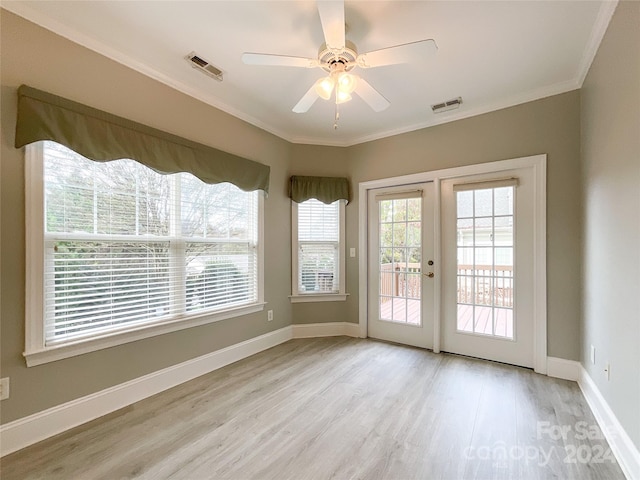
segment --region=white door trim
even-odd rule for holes
[[[367,338],[368,271],[367,213],[368,209],[367,200],[370,189],[433,181],[435,190],[434,202],[435,214],[435,253],[434,257],[436,270],[434,326],[434,352],[440,352],[442,314],[440,298],[442,290],[440,213],[441,209],[440,184],[442,180],[465,176],[498,172],[519,168],[532,168],[534,175],[534,286],[533,298],[534,310],[533,314],[534,326],[534,372],[547,374],[547,323],[546,254],[546,154],[532,156],[433,171],[363,182],[359,183],[359,307],[359,317],[360,337]]]

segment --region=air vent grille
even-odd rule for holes
[[[439,113],[452,110],[458,108],[462,103],[462,97],[457,97],[457,98],[441,102],[437,104],[431,105],[433,113]]]
[[[219,81],[223,81],[223,72],[218,68],[208,62],[194,52],[192,52],[184,58],[191,64],[192,67],[197,69]]]

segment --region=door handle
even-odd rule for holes
[[[423,273],[423,275],[428,276],[426,277],[432,278],[434,277],[434,273],[433,272],[429,272],[427,273]]]

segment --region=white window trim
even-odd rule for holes
[[[44,185],[43,150],[42,141],[25,147],[25,196],[26,256],[25,347],[24,356],[28,367],[34,366],[168,333],[259,312],[264,309],[264,195],[258,195],[258,294],[257,301],[249,305],[234,307],[212,313],[203,312],[146,325],[141,325],[88,338],[79,339],[56,345],[46,346],[44,332]]]
[[[339,244],[338,248],[339,280],[339,291],[336,293],[316,294],[318,293],[303,294],[298,291],[298,252],[299,248],[298,239],[298,202],[291,200],[292,230],[292,264],[291,287],[292,294],[289,298],[292,303],[305,303],[335,301],[345,301],[348,295],[345,291],[345,275],[346,271],[345,260],[345,254],[346,250],[345,245],[345,200],[339,200]]]

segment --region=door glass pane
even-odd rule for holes
[[[421,242],[421,222],[410,222],[407,227],[407,246],[420,246]]]
[[[457,224],[457,246],[473,245],[473,225],[474,227],[473,219],[458,219]]]
[[[378,202],[380,214],[379,240],[380,250],[379,261],[380,281],[379,304],[380,308],[379,315],[380,320],[413,325],[421,325],[421,295],[422,283],[421,260],[422,237],[421,208],[421,198],[405,198],[401,199],[383,200]]]
[[[500,217],[494,217],[494,228],[495,244],[498,246],[513,246],[513,216],[502,216]]]
[[[407,201],[407,221],[421,221],[421,198],[408,198]]]
[[[457,212],[457,300],[458,306],[457,331],[514,339],[514,320],[513,301],[514,281],[513,277],[514,257],[514,242],[513,238],[514,226],[514,186],[456,192]]]
[[[492,195],[493,189],[485,189],[481,190],[474,190],[474,217],[483,217],[492,216],[493,214]]]
[[[407,217],[407,199],[402,199],[400,200],[393,200],[393,222],[402,222],[406,221]]]
[[[503,187],[494,189],[494,214],[497,216],[505,215],[512,216],[513,214],[513,187]]]
[[[462,191],[457,193],[457,218],[473,218],[473,191]]]
[[[406,245],[406,236],[407,224],[404,220],[400,222],[393,222],[393,246],[397,247],[401,247]]]

